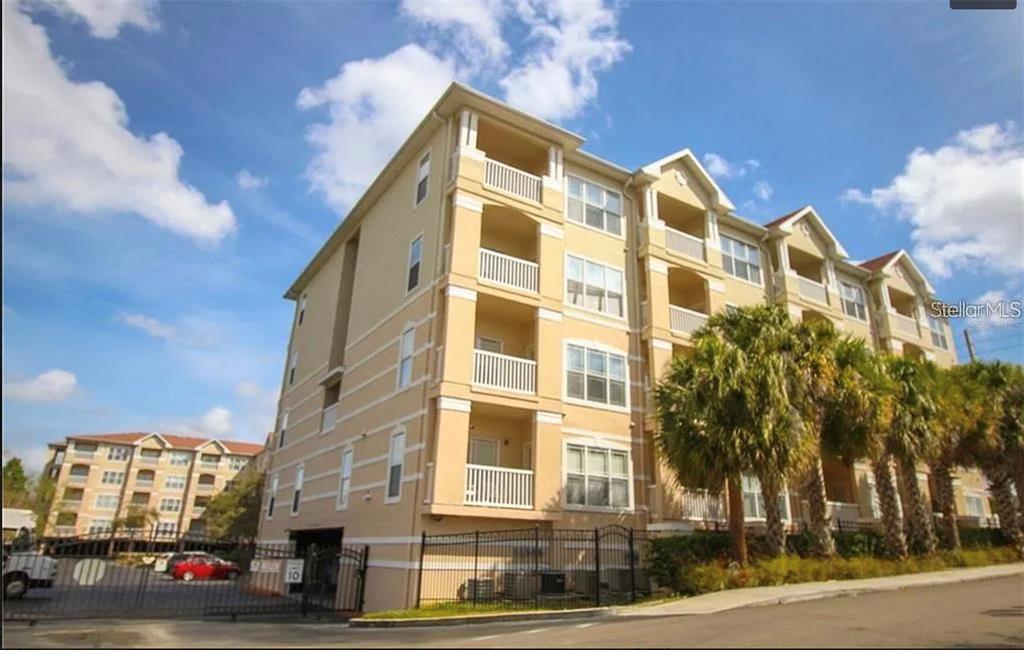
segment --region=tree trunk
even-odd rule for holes
[[[886,548],[891,556],[901,559],[907,558],[907,547],[902,528],[901,508],[890,456],[884,455],[872,463],[872,469],[875,481],[875,488],[878,496]]]
[[[943,542],[946,548],[957,551],[961,550],[961,544],[958,525],[952,470],[951,464],[948,459],[940,459],[931,467],[936,493],[936,499],[943,517],[942,532]]]
[[[984,469],[999,518],[1002,535],[1017,549],[1019,555],[1024,559],[1024,536],[1021,532],[1016,500],[1014,498],[1010,488],[1011,480],[1009,470],[1000,462]]]
[[[835,544],[827,514],[827,496],[822,462],[820,455],[814,460],[805,488],[805,493],[808,499],[809,515],[809,531],[812,537],[816,554],[828,557],[835,554]]]
[[[930,504],[926,502],[917,480],[916,468],[914,463],[901,459],[898,464],[909,503],[905,504],[904,515],[909,533],[910,547],[916,552],[929,555],[935,553],[937,545],[932,524],[932,516]]]
[[[1018,513],[1020,525],[1024,528],[1024,454],[1020,454],[1015,461],[1014,466],[1014,483],[1018,499]]]
[[[748,561],[747,543],[746,536],[741,482],[739,477],[734,477],[729,480],[728,487],[729,528],[733,544],[733,552],[734,558],[741,566],[745,566]]]
[[[766,535],[766,541],[769,553],[773,558],[785,553],[785,544],[786,534],[782,517],[782,510],[779,503],[781,490],[779,478],[774,476],[769,477],[759,476],[765,513]]]

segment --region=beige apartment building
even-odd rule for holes
[[[296,303],[267,483],[260,538],[271,542],[371,544],[366,609],[405,607],[415,603],[420,534],[525,528],[590,528],[614,523],[653,530],[688,531],[725,519],[721,497],[675,485],[651,444],[655,423],[650,393],[672,356],[690,346],[690,336],[712,314],[738,305],[783,304],[794,319],[823,318],[885,350],[928,357],[945,366],[955,363],[950,327],[924,311],[933,289],[903,250],[858,265],[810,205],[762,226],[743,218],[690,150],[683,150],[632,171],[582,151],[583,138],[458,84],[451,85],[285,294]],[[867,467],[825,463],[833,520],[877,522],[877,504]],[[983,483],[972,475],[960,478],[959,511],[983,518],[989,514]],[[756,478],[744,483],[748,519],[755,524],[764,514]],[[795,492],[787,500],[787,518],[798,520],[805,505]]]
[[[157,535],[174,535],[186,532],[202,533],[202,522],[199,518],[210,499],[228,486],[237,473],[256,461],[264,449],[264,445],[157,433],[114,433],[70,436],[60,443],[50,443],[45,473],[56,480],[55,494],[45,530],[46,536],[62,536],[111,533],[114,522],[125,515],[132,507],[156,511],[159,517],[155,525]]]

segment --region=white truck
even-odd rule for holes
[[[2,523],[4,536],[3,555],[3,596],[4,600],[21,598],[31,589],[40,589],[51,588],[57,572],[57,561],[38,552],[32,538],[32,532],[35,528],[35,515],[30,510],[3,508]],[[6,538],[13,533],[13,538],[9,543]]]

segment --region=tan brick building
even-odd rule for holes
[[[582,151],[583,138],[455,83],[446,91],[288,290],[296,308],[286,360],[277,427],[272,439],[261,538],[270,541],[371,543],[366,609],[408,606],[414,601],[420,534],[533,527],[580,528],[616,523],[649,529],[690,530],[725,516],[720,498],[673,485],[655,452],[650,388],[709,315],[736,305],[784,304],[794,319],[823,318],[885,350],[928,357],[945,366],[956,362],[948,323],[928,319],[924,307],[934,291],[902,250],[861,265],[854,262],[810,205],[762,226],[744,218],[688,149],[631,171]],[[878,515],[869,471],[828,461],[828,490],[835,519],[873,522]],[[958,495],[961,512],[987,515],[983,486],[972,474]],[[745,482],[748,519],[763,517],[759,489],[754,479]],[[786,516],[799,518],[801,498],[791,493]]]

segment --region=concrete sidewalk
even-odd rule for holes
[[[1024,563],[1011,564],[884,577],[867,579],[805,583],[790,585],[726,590],[654,605],[640,605],[616,608],[609,611],[610,615],[628,617],[657,617],[702,615],[746,607],[780,604],[897,590],[915,587],[936,586],[1003,577],[1020,576],[1024,587]]]

